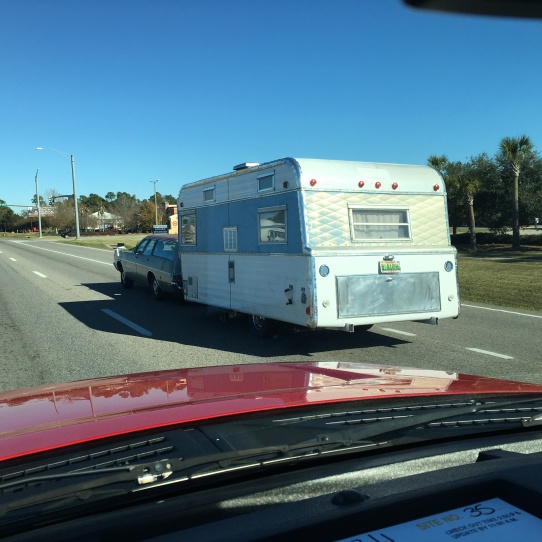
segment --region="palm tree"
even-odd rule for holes
[[[457,199],[456,186],[454,177],[450,175],[449,169],[453,164],[449,162],[446,155],[430,155],[427,160],[427,164],[437,170],[442,176],[446,188],[447,198],[448,219],[452,229],[452,235],[456,236],[457,232],[459,213],[459,207]]]
[[[460,178],[459,182],[462,192],[464,193],[468,210],[470,241],[470,249],[475,251],[477,250],[476,233],[476,228],[474,208],[474,197],[481,185],[481,181],[477,176],[475,171],[470,170],[470,168],[464,168],[468,170]]]
[[[506,160],[511,168],[514,175],[513,186],[513,205],[512,228],[513,237],[512,244],[513,249],[520,249],[519,212],[519,179],[523,162],[524,160],[533,156],[533,144],[528,136],[523,135],[516,138],[510,137],[506,137],[502,139],[499,146],[501,154]]]
[[[448,158],[444,155],[439,156],[435,155],[430,155],[427,160],[428,165],[433,167],[443,175],[445,171],[448,164]]]

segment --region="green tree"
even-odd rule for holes
[[[0,229],[5,232],[14,228],[18,222],[21,217],[15,214],[11,208],[2,205],[0,208]],[[0,203],[4,204],[6,203],[4,200],[0,199]]]
[[[92,193],[88,196],[83,195],[79,197],[79,201],[86,206],[89,213],[94,213],[99,211],[104,206],[105,202],[104,198],[96,194]]]
[[[520,214],[520,225],[534,224],[536,217],[540,218],[542,215],[542,159],[538,155],[532,160],[531,160],[523,167],[521,177],[521,183],[519,191],[520,204],[519,208]]]
[[[69,229],[75,227],[74,207],[73,197],[62,201],[56,201],[54,205],[54,214],[51,218],[51,225],[59,230]]]
[[[161,193],[157,191],[156,194],[156,202],[158,207],[163,207],[164,203],[164,197]],[[155,198],[153,193],[148,199],[148,201],[153,203],[154,205]]]
[[[477,224],[491,229],[494,231],[502,231],[509,215],[509,205],[506,205],[506,194],[500,178],[499,167],[496,160],[488,156],[487,153],[482,153],[471,158],[467,164],[469,170],[478,180],[475,193],[476,199],[476,220]]]
[[[40,203],[40,207],[45,206],[46,206],[46,204],[43,197],[40,194],[39,199]],[[36,196],[35,194],[32,198],[31,203],[34,205],[36,205]]]
[[[139,218],[141,227],[143,231],[152,231],[152,226],[155,222],[155,218],[156,208],[153,202],[147,201],[143,201],[140,208]]]
[[[520,249],[520,221],[519,198],[519,180],[522,169],[526,162],[534,157],[534,147],[529,137],[525,135],[517,137],[506,137],[501,140],[499,147],[499,151],[506,164],[513,174],[512,195],[513,204],[512,219],[512,248],[516,249]]]
[[[477,158],[471,158],[470,163],[464,164],[458,161],[454,167],[454,173],[452,173],[458,191],[462,196],[463,202],[467,209],[468,222],[469,226],[469,244],[471,250],[477,250],[476,233],[476,224],[474,204],[474,199],[481,185],[481,180],[478,173]]]
[[[116,199],[115,193],[110,191],[105,195],[105,199],[107,202],[111,202]]]
[[[444,155],[430,155],[427,161],[428,165],[433,167],[443,175],[449,162],[448,163],[448,158]]]
[[[117,216],[121,217],[125,229],[128,229],[132,231],[138,231],[139,227],[139,217],[141,202],[136,197],[125,192],[117,192],[116,198],[107,205],[109,212]]]
[[[452,227],[452,232],[455,236],[458,226],[465,225],[465,211],[463,203],[456,184],[456,177],[448,175],[451,164],[445,155],[432,155],[428,157],[427,164],[437,170],[443,177],[446,189],[447,196],[448,218],[449,223]]]

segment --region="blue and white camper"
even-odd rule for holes
[[[248,314],[252,331],[262,335],[268,332],[274,319],[312,329],[323,328],[352,331],[357,327],[365,330],[373,324],[396,321],[418,321],[435,322],[440,318],[457,318],[460,308],[457,275],[456,249],[450,245],[445,187],[441,175],[431,167],[329,160],[285,158],[263,164],[249,163],[236,166],[232,172],[184,185],[178,197],[179,246],[186,301],[202,303],[236,313]]]

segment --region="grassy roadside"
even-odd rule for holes
[[[542,312],[542,250],[538,247],[524,247],[519,251],[512,251],[509,246],[497,245],[493,246],[481,246],[475,253],[459,247],[458,274],[462,301],[478,302],[491,305]],[[87,237],[80,240],[51,237],[49,239],[58,243],[67,243],[109,250],[119,242],[124,243],[127,249],[133,248],[146,234],[129,234],[125,235]],[[7,234],[6,237],[23,238],[37,238],[37,234]]]
[[[542,311],[542,250],[526,248],[520,251],[513,251],[509,248],[504,246],[482,247],[477,252],[459,251],[458,271],[460,288],[460,294],[462,301],[470,301],[506,307],[536,311]]]
[[[51,242],[73,244],[94,248],[109,250],[119,242],[124,243],[128,249],[132,248],[144,237],[149,234],[140,234],[108,235],[93,235],[89,236],[83,235],[79,241],[74,238],[65,239],[57,235],[44,234],[43,239]],[[0,232],[0,238],[8,238],[21,240],[38,239],[39,235],[36,233],[18,233]]]
[[[103,236],[82,237],[80,240],[72,239],[64,239],[60,238],[55,240],[56,242],[74,244],[94,248],[111,250],[117,246],[117,243],[124,243],[126,248],[128,250],[136,246],[139,241],[148,234],[131,234],[127,235]]]

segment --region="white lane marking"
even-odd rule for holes
[[[491,308],[472,305],[462,303],[461,305],[462,307],[466,307],[478,309],[504,313],[523,316],[528,317],[530,317],[542,319],[542,316],[540,315],[527,314],[508,310]]]
[[[43,278],[47,278],[47,276],[37,271],[33,271],[33,273]]]
[[[415,337],[417,335],[415,334],[391,328],[386,328],[382,327],[383,330],[399,334],[407,336]]]
[[[116,313],[108,309],[100,309],[105,313],[122,323],[138,332],[139,333],[147,337],[152,337],[152,333],[144,328],[119,315]]]
[[[68,242],[65,243],[59,242],[58,243],[59,244],[69,245],[87,250],[87,249],[91,250],[95,250],[109,253],[112,252],[108,249],[99,248],[95,247],[83,246],[85,245],[72,244]],[[11,240],[11,242],[25,244],[35,242],[31,239],[29,240]],[[58,244],[56,241],[46,241],[46,242],[54,244]],[[29,245],[35,248],[39,248],[32,245]]]
[[[466,348],[467,350],[492,356],[504,359],[510,360],[515,359],[511,356],[505,355],[493,352],[475,348]]]
[[[31,245],[25,245],[27,246],[36,249],[38,249],[59,254],[64,255],[75,258],[89,261],[106,265],[112,265],[112,261],[110,262],[105,262],[88,258],[77,256],[71,254],[49,249],[42,247],[38,247]],[[18,243],[23,243],[20,241],[15,241]]]
[[[14,258],[12,257],[8,258],[12,261],[16,262],[17,260]]]

